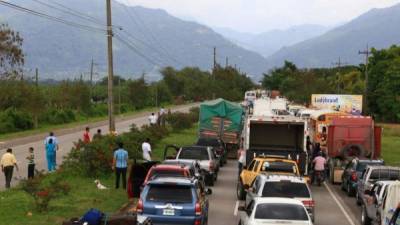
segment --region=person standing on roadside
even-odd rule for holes
[[[51,172],[55,171],[56,169],[55,155],[56,153],[56,144],[55,144],[53,139],[50,138],[47,143],[46,146],[46,155],[48,166],[48,171]]]
[[[166,117],[165,119],[166,115],[166,110],[162,107],[161,106],[159,114],[160,116],[159,115],[160,125],[164,127],[165,127],[165,123]]]
[[[156,117],[155,113],[153,113],[149,116],[148,120],[149,118],[149,122],[151,126],[153,126],[157,124],[157,115]]]
[[[87,127],[86,126],[85,131],[83,135],[83,142],[86,144],[90,143],[91,139],[90,138],[90,129],[91,128]]]
[[[55,167],[57,165],[56,162],[56,151],[60,150],[59,149],[59,143],[57,138],[55,137],[53,132],[50,132],[48,138],[47,136],[44,142],[45,148],[47,151],[47,147],[46,147],[50,139],[52,140],[52,142],[55,146],[54,159],[53,159]]]
[[[128,164],[128,152],[124,149],[123,148],[123,143],[119,142],[121,143],[118,143],[118,149],[114,152],[113,165],[113,170],[115,170],[116,174],[116,188],[117,190],[119,188],[120,178],[122,174],[122,180],[123,188],[126,189],[126,176]]]
[[[32,147],[29,148],[29,153],[28,157],[25,158],[28,160],[28,179],[33,179],[34,177],[35,168],[34,155],[34,148]]]
[[[92,141],[93,140],[97,140],[102,138],[102,130],[101,129],[97,129],[97,133],[93,135]]]
[[[16,159],[14,155],[13,153],[12,155],[12,149],[10,148],[8,148],[5,154],[3,154],[0,161],[1,169],[5,176],[5,181],[6,179],[5,185],[6,189],[9,189],[11,185],[12,175],[13,177],[13,172],[14,166],[18,172],[18,167]]]
[[[151,151],[150,139],[149,138],[145,138],[147,139],[143,142],[142,147],[142,152],[143,156],[142,154],[144,160],[147,161],[151,161],[151,153],[152,149]]]

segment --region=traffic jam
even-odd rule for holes
[[[189,146],[165,145],[163,162],[154,162],[136,163],[131,169],[129,177],[128,190],[129,197],[138,199],[136,209],[139,218],[153,224],[177,224],[204,225],[209,223],[210,205],[210,196],[214,194],[212,188],[218,181],[218,175],[225,165],[231,160],[237,164],[235,195],[239,203],[236,208],[239,225],[267,224],[314,224],[318,212],[312,190],[329,184],[339,186],[350,197],[354,197],[354,205],[361,207],[361,224],[398,225],[400,221],[399,213],[400,209],[400,168],[385,165],[384,161],[380,159],[382,128],[375,124],[373,118],[361,115],[362,96],[312,95],[313,104],[308,107],[292,104],[277,91],[256,90],[246,92],[244,101],[240,104],[220,99],[201,103],[200,108],[198,141]]]

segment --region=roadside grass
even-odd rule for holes
[[[382,143],[382,154],[381,154],[387,165],[400,166],[400,124],[380,124],[383,128]]]
[[[71,218],[83,215],[89,208],[96,208],[108,213],[117,211],[123,204],[128,202],[126,191],[122,189],[115,190],[114,185],[114,176],[99,178],[102,183],[110,189],[106,190],[98,190],[94,183],[94,179],[78,176],[70,176],[64,173],[55,173],[48,176],[63,176],[64,180],[68,182],[71,187],[71,191],[68,195],[55,199],[50,202],[50,210],[46,213],[38,213],[34,208],[33,198],[20,189],[17,188],[6,191],[0,192],[0,224],[9,225],[55,225],[62,224],[62,222]],[[31,212],[32,216],[27,215]]]
[[[87,118],[83,117],[78,120],[80,121],[71,122],[71,123],[52,125],[47,124],[39,125],[38,129],[34,129],[23,131],[4,134],[0,134],[0,141],[29,136],[47,132],[51,130],[52,131],[56,131],[62,129],[66,129],[97,122],[104,121],[107,119],[107,116],[102,116],[100,117],[95,117]],[[118,115],[116,115],[117,118],[121,118],[125,117],[134,116],[141,113],[148,112],[156,111],[158,108],[154,107],[149,107],[143,109],[132,111]],[[169,107],[172,105],[167,105],[164,107]]]

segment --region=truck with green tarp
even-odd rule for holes
[[[239,146],[241,134],[243,127],[243,122],[244,110],[240,104],[221,99],[211,101],[205,102],[200,105],[199,132],[199,136],[202,138],[217,138],[222,140],[225,144],[228,151],[228,158],[236,157],[236,151]]]

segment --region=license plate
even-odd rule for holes
[[[170,216],[174,216],[175,214],[175,213],[174,209],[164,209],[163,211],[163,215]]]

